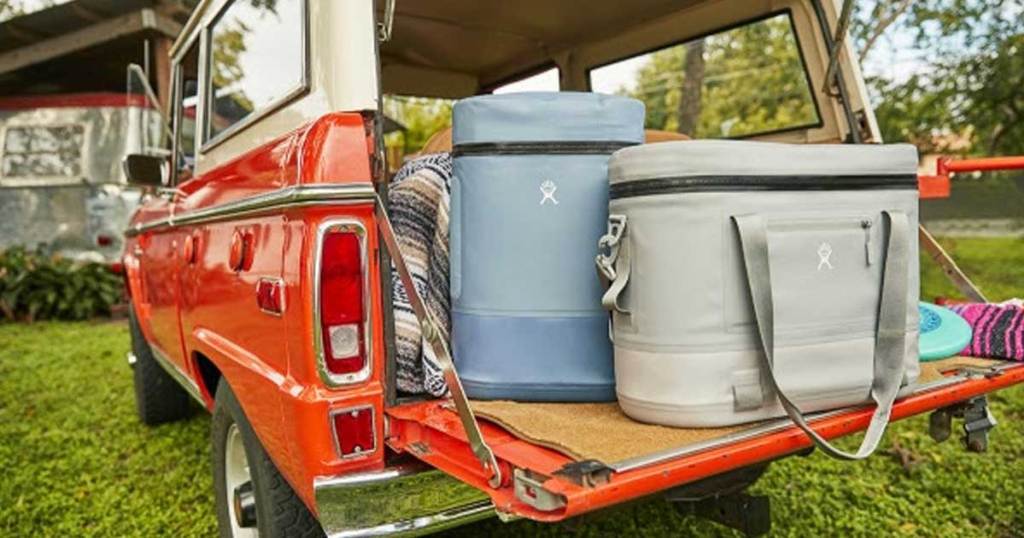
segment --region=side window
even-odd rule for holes
[[[175,173],[173,178],[174,184],[178,184],[192,177],[195,162],[196,140],[196,115],[198,103],[198,69],[199,43],[197,39],[183,57],[177,68],[177,75],[178,79],[175,83],[174,120],[175,124],[174,137],[174,165]]]
[[[556,66],[534,75],[505,84],[494,89],[492,93],[497,94],[530,91],[550,91],[555,92],[560,91],[559,70]]]
[[[210,29],[211,58],[210,62],[211,100],[207,124],[208,140],[213,140],[220,134],[258,112],[271,107],[304,88],[306,67],[304,52],[305,32],[303,14],[303,0],[235,0],[213,22]]]
[[[739,138],[770,132],[819,126],[820,119],[805,66],[788,12],[776,15],[701,38],[626,59],[591,70],[590,81],[592,91],[628,95],[644,101],[647,109],[646,128],[672,131],[698,138]]]

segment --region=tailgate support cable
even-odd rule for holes
[[[499,488],[503,482],[501,470],[491,449],[485,442],[456,370],[448,345],[437,330],[437,323],[426,309],[421,299],[406,265],[386,210],[378,195],[376,202],[377,222],[381,235],[419,323],[424,337],[429,344],[439,362],[453,401],[473,452],[485,470],[490,473],[489,483],[492,488]]]

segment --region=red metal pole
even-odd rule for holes
[[[1024,169],[1024,156],[1012,156],[1008,157],[999,157],[955,160],[946,158],[940,158],[937,163],[937,175],[941,176],[945,176],[950,173],[965,172],[975,172]]]

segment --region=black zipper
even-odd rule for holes
[[[670,177],[621,182],[610,186],[610,198],[613,199],[662,194],[697,192],[725,192],[779,190],[785,191],[824,190],[860,190],[917,189],[918,180],[916,175],[852,175],[832,176],[824,174],[812,175],[758,176],[726,175]]]
[[[453,146],[452,157],[473,156],[531,155],[607,155],[625,147],[637,145],[637,142],[617,141],[535,141],[531,142],[518,141],[514,142],[495,142],[461,143]]]

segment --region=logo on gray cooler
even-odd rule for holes
[[[551,180],[544,180],[539,187],[542,194],[542,198],[539,205],[543,205],[550,200],[554,205],[558,205],[559,203],[555,196],[555,192],[557,189],[557,185]]]
[[[830,259],[833,252],[831,245],[827,242],[822,242],[818,248],[817,252],[819,259],[817,270],[820,271],[824,268],[831,270],[833,269]]]

